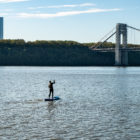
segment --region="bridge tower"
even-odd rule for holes
[[[115,55],[115,65],[118,66],[127,66],[128,64],[128,59],[127,44],[127,24],[118,23],[116,26],[116,40]],[[122,48],[121,46],[122,43]]]

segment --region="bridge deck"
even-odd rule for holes
[[[115,52],[115,48],[98,48],[94,49],[92,48],[93,51],[100,52]],[[119,50],[124,51],[140,51],[140,48],[122,48]]]

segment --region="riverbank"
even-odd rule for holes
[[[97,52],[90,49],[90,46],[96,44],[94,43],[80,43],[72,41],[44,41],[26,42],[23,40],[1,40],[0,43],[0,66],[114,66],[115,62],[115,54],[112,52]],[[129,66],[140,66],[140,52],[129,52],[128,56],[129,62]],[[115,44],[111,43],[107,43],[102,47],[114,48]]]

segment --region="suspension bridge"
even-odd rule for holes
[[[136,47],[135,49],[134,47],[132,48],[128,47],[128,28],[129,28],[136,31],[140,32],[140,29],[130,26],[126,24],[120,23],[118,23],[115,28],[114,28],[106,35],[97,43],[95,45],[90,47],[92,50],[97,51],[114,51],[115,53],[115,64],[113,65],[120,66],[125,66],[129,65],[128,58],[128,52],[131,51],[140,51],[140,48]],[[115,48],[102,48],[102,45],[115,35],[116,35],[116,39]]]

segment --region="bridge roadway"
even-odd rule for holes
[[[96,49],[92,48],[91,50],[93,50],[95,52],[115,52],[115,48],[94,48]],[[140,51],[140,48],[136,48],[138,47],[134,48],[122,48],[119,50],[124,51]]]

